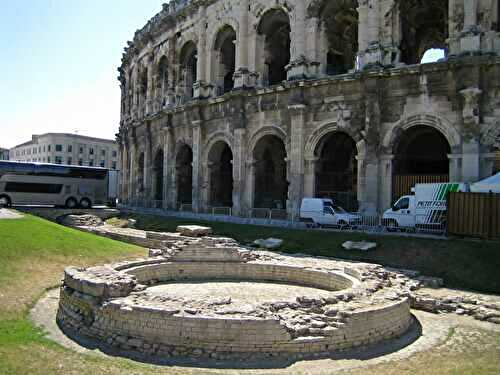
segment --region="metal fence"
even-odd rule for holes
[[[448,213],[447,217],[448,223],[448,233],[453,235],[486,238],[500,238],[500,194],[488,193],[471,193],[459,192],[457,193],[450,193],[448,197]]]

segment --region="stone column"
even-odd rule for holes
[[[359,26],[358,37],[359,50],[358,55],[358,60],[356,69],[360,70],[366,68],[381,66],[383,57],[380,41],[380,4],[379,0],[358,0],[358,11],[359,17],[358,22]]]
[[[380,156],[379,161],[380,188],[379,193],[379,211],[382,212],[391,207],[394,202],[393,201],[392,183],[393,179],[393,165],[394,155],[390,154],[385,154]]]
[[[206,48],[206,28],[205,26],[207,21],[206,10],[205,6],[200,5],[198,13],[197,32],[198,36],[197,51],[197,79],[193,86],[193,94],[194,98],[208,98],[211,94],[211,85],[207,81],[207,64],[208,54]]]
[[[464,28],[460,36],[460,53],[473,53],[481,50],[481,32],[480,28],[477,24],[478,0],[464,0]]]
[[[245,138],[246,130],[242,128],[238,128],[234,130],[233,160],[233,192],[232,196],[233,204],[233,216],[243,216],[244,196],[245,187],[244,184],[246,147]]]
[[[449,176],[450,182],[458,182],[462,180],[461,172],[462,166],[462,155],[460,154],[450,154],[448,155],[449,161]]]
[[[249,13],[248,8],[249,4],[249,0],[241,0],[240,5],[238,22],[239,24],[239,32],[236,43],[236,70],[234,76],[234,89],[251,87],[255,86],[255,80],[252,79],[249,68],[249,48],[251,47],[249,43]]]
[[[129,200],[132,200],[136,198],[136,186],[135,179],[136,157],[136,141],[135,137],[132,137],[129,142],[130,148],[129,153],[130,161],[129,165],[130,165],[129,175],[128,176],[129,180],[128,197]]]
[[[163,208],[165,209],[172,208],[171,202],[169,200],[172,194],[170,192],[171,187],[170,172],[172,167],[171,163],[175,165],[175,161],[171,156],[172,150],[171,141],[172,135],[172,131],[170,126],[166,126],[168,127],[163,128],[163,136],[164,140],[163,145],[164,156],[163,165]]]
[[[289,218],[294,219],[298,218],[300,209],[301,200],[304,194],[304,168],[305,164],[304,157],[304,146],[305,120],[306,106],[302,104],[288,106],[291,117],[291,142],[290,153],[292,154],[287,156],[290,161],[290,166],[288,178],[289,183],[288,200],[287,209]]]
[[[366,215],[376,215],[378,208],[378,200],[379,196],[378,191],[380,183],[379,182],[379,166],[377,158],[374,154],[369,156],[362,156],[356,157],[358,164],[358,172],[357,197],[359,204],[359,211]]]
[[[193,212],[200,212],[201,206],[201,198],[200,194],[201,188],[201,173],[200,169],[202,160],[201,159],[202,148],[201,141],[201,125],[202,121],[198,120],[192,122],[192,134],[193,145],[192,150],[193,154],[192,177],[193,188],[192,192],[192,196]]]
[[[304,184],[304,198],[312,198],[315,196],[316,188],[316,166],[319,159],[317,158],[309,159],[305,161]]]
[[[144,161],[143,184],[144,184],[143,197],[141,197],[147,201],[151,199],[152,186],[151,169],[152,164],[151,137],[149,128],[146,134],[144,157]],[[146,202],[147,207],[149,202]]]
[[[245,206],[246,212],[243,212],[241,216],[248,217],[249,212],[254,206],[255,184],[255,167],[257,162],[252,158],[245,160],[246,172],[245,185],[244,189],[245,195],[244,199],[245,201]]]
[[[291,41],[290,62],[287,68],[287,79],[290,80],[305,79],[308,75],[308,60],[306,56],[306,3],[303,1],[298,1],[296,5],[291,22]]]

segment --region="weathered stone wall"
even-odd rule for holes
[[[497,31],[496,2],[450,0],[446,16],[447,38],[423,40],[420,45],[410,48],[438,47],[448,49],[448,60],[428,65],[405,64],[404,42],[413,38],[402,34],[406,14],[401,14],[399,2],[392,0],[363,0],[352,4],[357,19],[358,48],[356,60],[348,71],[335,76],[328,72],[327,57],[331,35],[322,16],[334,1],[279,1],[272,4],[258,0],[235,1],[198,1],[172,2],[142,30],[138,31],[126,50],[120,70],[122,89],[122,117],[119,137],[122,151],[122,199],[127,200],[139,199],[142,205],[154,204],[159,207],[178,208],[180,179],[178,157],[183,146],[187,145],[192,153],[192,209],[200,212],[213,205],[217,165],[210,155],[222,141],[232,152],[232,215],[246,215],[255,205],[257,169],[260,165],[259,142],[270,136],[277,138],[285,150],[286,207],[289,217],[296,217],[301,199],[317,195],[318,150],[324,139],[333,134],[346,133],[356,145],[356,191],[361,211],[372,213],[389,207],[393,196],[394,154],[406,131],[421,126],[434,129],[444,136],[449,146],[449,179],[455,181],[475,181],[493,172],[494,150],[498,147],[500,106],[499,93],[500,44]],[[290,30],[290,61],[286,67],[287,81],[272,85],[267,82],[268,68],[265,61],[272,61],[273,51],[268,51],[261,29],[288,18]],[[223,95],[221,91],[219,36],[229,27],[235,31],[234,88]],[[190,71],[183,60],[190,47],[196,48],[196,81],[187,86]],[[160,61],[167,61],[166,69],[160,69]]]

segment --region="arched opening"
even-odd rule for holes
[[[280,83],[287,80],[287,72],[286,67],[290,61],[291,28],[289,16],[282,9],[273,9],[264,14],[259,24],[257,31],[261,40],[263,41],[263,49],[256,52],[261,54],[264,65],[264,79],[265,83],[272,85]]]
[[[253,152],[253,156],[255,161],[255,181],[254,208],[264,208],[285,209],[288,193],[287,169],[286,160],[287,156],[285,146],[282,140],[276,136],[272,135],[266,135],[258,141]]]
[[[358,171],[356,142],[348,134],[341,132],[334,132],[328,134],[322,138],[316,147],[315,154],[318,159],[316,166],[315,180],[315,196],[321,198],[329,198],[333,199],[335,203],[347,210],[354,211],[358,210],[357,191],[357,177]]]
[[[426,51],[425,52],[420,62],[422,64],[438,62],[443,60],[446,56],[446,51],[443,49],[433,48],[431,48]]]
[[[219,32],[216,39],[214,47],[215,53],[215,67],[214,78],[221,94],[231,91],[234,87],[234,76],[236,61],[235,63],[236,55],[236,32],[232,27],[225,25]]]
[[[169,87],[168,61],[166,56],[163,56],[160,60],[158,66],[157,86],[158,92],[158,98],[160,99],[162,106],[166,106],[166,100]]]
[[[164,154],[162,149],[159,149],[155,156],[153,167],[154,189],[154,200],[159,201],[163,201],[164,191],[163,192],[164,182]]]
[[[397,143],[394,148],[393,183],[393,198],[395,199],[403,195],[410,194],[413,186],[418,183],[424,183],[449,182],[449,161],[448,156],[451,151],[450,145],[442,133],[432,127],[423,125],[412,127],[401,134]]]
[[[420,63],[426,51],[432,48],[447,50],[446,40],[448,37],[448,0],[398,0],[399,9],[401,24],[402,38],[400,47],[401,55],[401,61],[408,65]]]
[[[233,203],[233,199],[232,195],[233,191],[233,154],[228,144],[222,141],[218,141],[211,149],[208,157],[210,176],[210,191],[209,204],[213,207],[232,207]]]
[[[145,187],[144,184],[145,161],[145,159],[144,152],[143,154],[142,152],[139,156],[137,167],[137,191],[141,193],[143,192]]]
[[[329,75],[335,75],[347,73],[351,69],[355,68],[355,62],[358,49],[358,23],[357,0],[338,0],[336,1],[325,1],[319,12],[326,33],[326,37],[328,44],[326,62],[326,73]]]
[[[192,169],[193,156],[192,149],[187,145],[183,145],[180,149],[177,155],[176,160],[176,177],[177,199],[178,204],[192,204],[192,188],[193,184],[192,180],[193,168]]]
[[[183,82],[185,89],[185,94],[187,98],[193,98],[194,94],[193,84],[197,81],[197,50],[195,42],[190,41],[185,44],[181,50],[180,58],[181,72],[181,78]]]

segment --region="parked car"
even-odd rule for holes
[[[362,220],[359,215],[348,212],[341,207],[336,205],[331,199],[311,198],[304,198],[301,205],[300,216],[301,221],[308,223],[310,226],[321,227],[336,227],[341,228],[354,227],[361,224]]]

